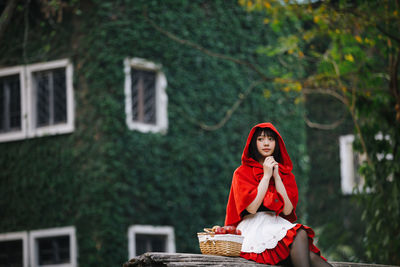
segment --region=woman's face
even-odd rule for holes
[[[265,132],[262,132],[257,138],[257,149],[260,154],[263,158],[264,159],[269,156],[272,156],[275,149],[275,145],[276,143],[274,138],[269,136],[265,135]]]

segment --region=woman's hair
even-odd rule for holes
[[[273,130],[266,128],[256,128],[256,129],[252,137],[249,147],[249,153],[250,157],[257,161],[262,157],[257,148],[257,139],[260,135],[264,134],[265,136],[272,137],[276,142],[274,151],[272,156],[274,157],[275,161],[281,163],[281,156],[279,144],[278,140],[277,135]]]

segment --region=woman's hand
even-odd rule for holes
[[[246,208],[247,211],[252,214],[255,214],[262,203],[268,189],[270,180],[271,179],[275,162],[274,158],[272,156],[265,158],[262,165],[263,167],[264,173],[263,177],[259,183],[257,189],[257,194],[255,198]]]
[[[280,178],[279,171],[279,165],[276,161],[275,163],[276,163],[273,168],[273,176],[276,180],[279,176]]]
[[[263,163],[264,177],[269,178],[272,176],[274,168],[274,166],[278,164],[274,159],[272,156],[268,156],[270,157],[266,157]]]

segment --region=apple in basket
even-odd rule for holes
[[[232,226],[224,226],[225,229],[228,234],[236,234],[236,227]]]
[[[241,231],[234,226],[223,226],[225,227],[218,226],[214,226],[212,229],[212,231],[216,234],[226,234],[241,235]]]
[[[215,227],[215,229],[213,229],[215,234],[226,234],[227,232],[225,228],[223,227],[217,226],[219,227]]]

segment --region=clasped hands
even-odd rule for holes
[[[277,160],[276,162],[273,156],[269,156],[267,157],[266,157],[263,163],[264,177],[266,178],[270,178],[272,175],[276,180],[279,176],[279,166]]]

